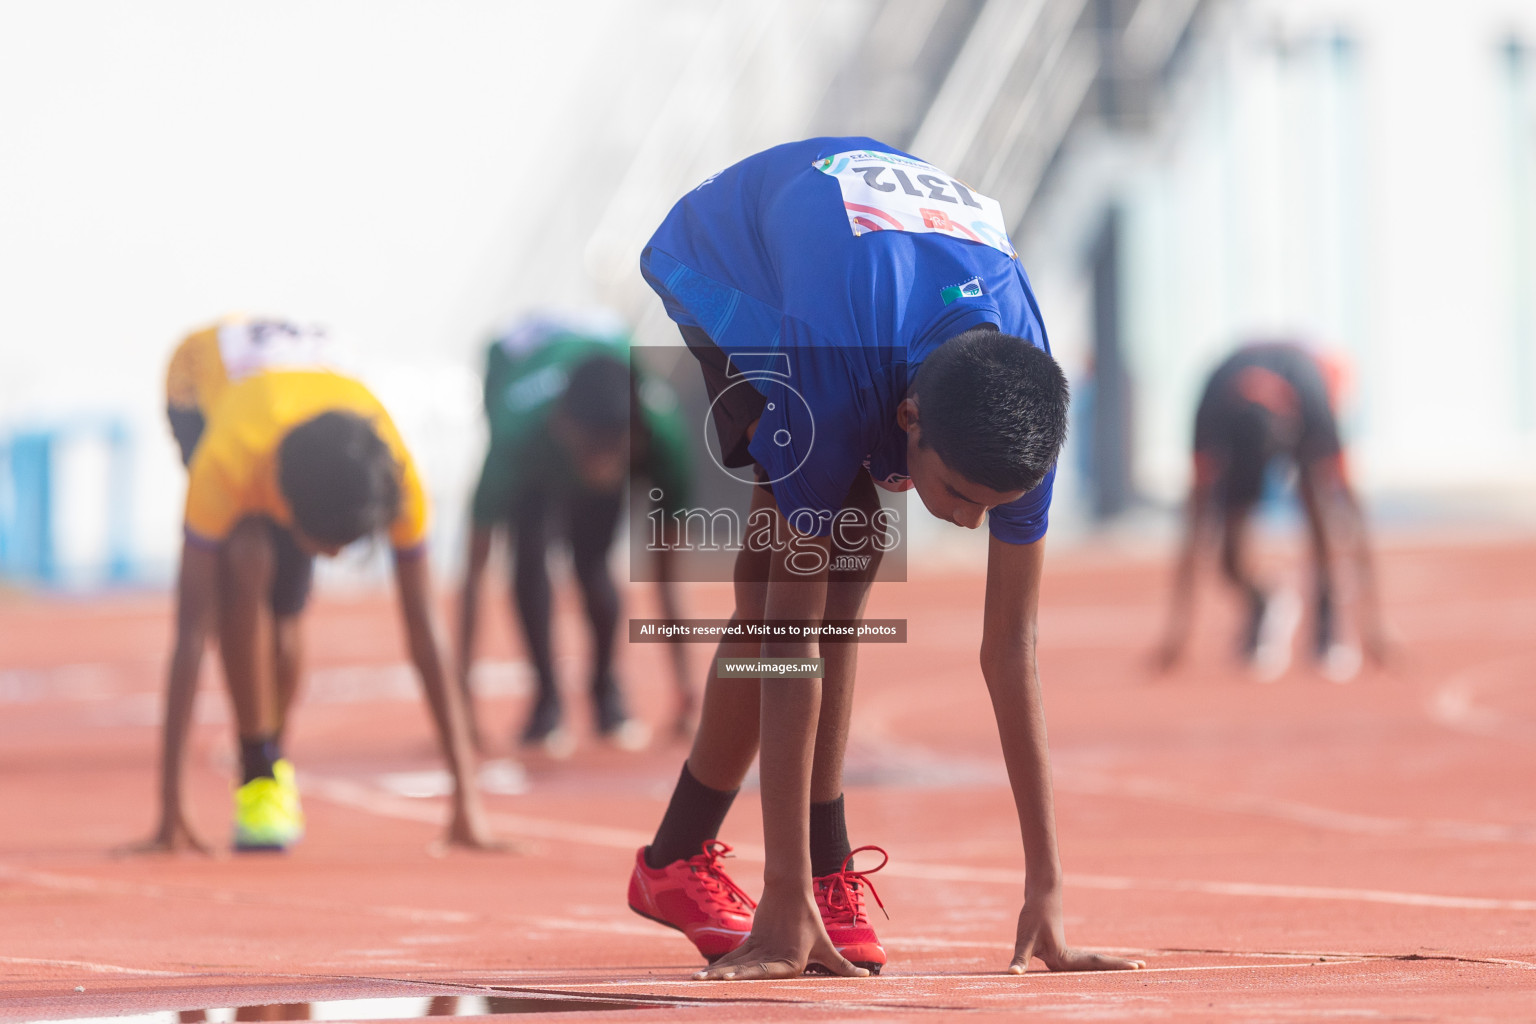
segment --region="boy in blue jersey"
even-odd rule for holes
[[[711,395],[721,466],[749,468],[756,482],[749,521],[771,525],[764,535],[790,542],[743,546],[736,563],[734,621],[857,619],[883,550],[876,487],[915,490],[931,514],[971,529],[989,521],[990,540],[981,659],[1020,819],[1029,876],[1010,971],[1021,974],[1033,955],[1052,969],[1129,969],[1141,964],[1065,946],[1048,756],[1035,656],[1036,616],[1053,467],[1066,429],[1067,390],[997,204],[931,165],[866,138],[821,138],[775,147],[724,170],[681,199],[646,246],[641,267],[700,364]],[[712,963],[700,979],[796,977],[809,966],[847,977],[878,973],[887,958],[863,910],[869,870],[855,871],[843,813],[841,781],[857,646],[787,637],[722,641],[719,657],[823,658],[823,678],[708,679],[699,732],[653,843],[637,852],[628,901],[636,912],[683,931]],[[759,755],[766,861],[763,898],[755,904],[719,867],[727,846],[715,837],[755,754]],[[849,550],[875,554],[861,563],[836,557]]]

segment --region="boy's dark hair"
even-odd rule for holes
[[[631,422],[631,410],[634,405],[634,386],[630,368],[625,361],[608,356],[596,356],[578,365],[571,374],[565,391],[560,400],[560,410],[566,418],[596,444],[605,445],[622,443]]]
[[[920,366],[911,390],[919,405],[920,440],[965,479],[996,491],[1030,490],[1039,484],[1056,460],[1065,437],[1069,396],[1067,381],[1053,357],[1021,338],[978,327],[942,343]]]
[[[388,446],[366,418],[350,412],[329,411],[297,425],[283,438],[278,451],[279,486],[292,511],[295,525],[302,533],[321,543],[342,546],[387,527],[397,516],[401,500],[400,468]]]

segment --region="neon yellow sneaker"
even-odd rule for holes
[[[284,851],[302,838],[304,831],[304,819],[292,764],[284,758],[274,762],[274,777],[256,778],[238,788],[235,794],[235,817],[234,846],[237,851]]]

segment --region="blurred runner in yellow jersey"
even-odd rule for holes
[[[235,800],[234,847],[239,850],[283,850],[303,836],[303,820],[292,766],[281,753],[302,667],[301,615],[310,591],[314,556],[334,554],[358,539],[386,532],[394,551],[395,576],[411,654],[456,786],[449,841],[471,846],[491,845],[473,779],[468,733],[458,692],[448,681],[426,554],[427,502],[416,467],[383,406],[362,384],[337,370],[337,346],[323,330],[274,320],[232,317],[185,337],[172,358],[167,377],[167,414],[189,472],[183,548],[177,587],[176,636],[170,665],[162,754],[160,822],[144,849],[204,848],[189,823],[182,800],[181,770],[201,658],[208,639],[216,635],[239,734],[242,774]]]

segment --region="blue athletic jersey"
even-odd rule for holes
[[[983,218],[983,204],[997,205],[908,155],[867,138],[818,138],[782,145],[745,159],[708,179],[676,204],[643,251],[641,270],[675,322],[703,329],[768,400],[749,452],[768,474],[781,511],[802,532],[824,535],[861,467],[886,489],[907,488],[906,439],[894,416],[922,362],[940,343],[985,323],[1049,351],[1045,329],[1027,278],[1000,228],[1000,214]],[[989,532],[1007,543],[1032,544],[1046,532],[1054,469],[1037,488],[989,515]],[[862,194],[892,197],[888,209],[865,203]]]

